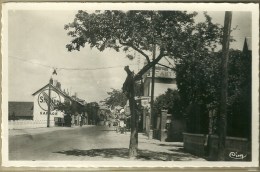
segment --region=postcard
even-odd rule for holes
[[[259,26],[259,4],[227,3],[22,3],[3,3],[2,8],[2,160],[4,167],[257,167],[259,162]]]

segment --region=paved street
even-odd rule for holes
[[[122,134],[117,133],[111,128],[103,126],[82,126],[84,127],[62,128],[41,128],[35,129],[13,130],[9,130],[9,156],[10,160],[31,160],[35,161],[40,160],[65,160],[76,161],[85,160],[89,161],[94,160],[103,160],[107,161],[114,160],[128,160],[128,150],[130,133]],[[139,151],[137,159],[140,160],[176,161],[183,160],[187,161],[190,160],[197,160],[202,161],[205,160],[184,152],[182,143],[176,142],[161,142],[157,140],[148,140],[144,134],[140,133],[139,136]]]

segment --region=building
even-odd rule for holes
[[[175,78],[175,74],[173,70],[162,66],[157,65],[155,66],[155,70],[154,89],[154,97],[156,97],[160,95],[165,93],[165,92],[168,88],[173,89],[177,89],[176,79]],[[152,78],[152,69],[151,69],[143,75],[144,95],[142,96],[149,97],[151,96]]]
[[[40,127],[47,127],[48,109],[49,101],[50,99],[50,127],[55,126],[64,126],[68,120],[69,125],[66,126],[76,125],[85,124],[87,123],[87,116],[85,112],[84,114],[84,109],[85,101],[77,97],[77,95],[70,96],[68,92],[62,91],[61,87],[61,83],[51,78],[49,83],[44,86],[32,94],[33,98],[33,102],[9,102],[8,107],[9,105],[9,129],[35,128]],[[73,114],[65,114],[65,112],[60,111],[55,108],[60,102],[62,103],[67,102],[74,107]]]
[[[248,56],[250,56],[252,52],[252,39],[250,37],[246,37],[244,41],[243,49],[243,53],[248,54]]]
[[[175,74],[173,70],[157,64],[155,67],[154,89],[154,100],[160,95],[165,93],[166,92],[168,88],[173,89],[177,89],[176,78]],[[150,105],[152,90],[152,69],[151,69],[143,75],[143,94],[144,95],[137,99],[139,99],[143,107],[143,115],[140,119],[139,130],[142,131],[146,131],[146,130],[150,124],[150,115],[151,111],[150,109]],[[154,127],[156,123],[155,121],[154,121],[153,122]]]
[[[10,101],[12,102],[8,102],[8,107],[9,111],[8,116],[8,120],[33,120],[33,108],[34,110],[33,102],[18,102]]]
[[[49,89],[50,91],[50,95],[51,99],[50,106],[50,126],[54,126],[55,125],[55,121],[62,123],[64,117],[63,113],[56,110],[53,108],[60,102],[64,102],[69,99],[68,95],[65,92],[61,91],[61,85],[58,81],[53,81],[53,79],[50,79],[50,85],[49,83],[44,86],[32,94],[34,98],[33,99],[34,105],[33,116],[34,116],[33,120],[36,122],[42,123],[47,126],[48,105],[49,97]]]

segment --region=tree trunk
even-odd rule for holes
[[[131,132],[129,148],[129,157],[132,158],[137,156],[138,142],[138,115],[137,111],[136,102],[133,96],[129,99],[129,103],[131,115]]]
[[[138,109],[137,104],[135,98],[135,83],[133,71],[132,73],[127,65],[125,68],[125,70],[127,73],[127,77],[123,85],[123,92],[127,94],[126,95],[129,100],[130,111],[131,117],[131,132],[129,148],[129,158],[133,158],[137,156],[138,142]]]

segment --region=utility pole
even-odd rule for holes
[[[148,135],[149,139],[152,139],[153,133],[153,118],[154,112],[153,108],[154,102],[154,88],[155,72],[155,64],[152,69],[152,78],[151,83],[152,81],[151,86],[151,100],[150,104],[151,110],[150,115],[150,119],[149,134],[148,132],[149,136]],[[155,58],[156,50],[156,46],[154,43],[153,50],[153,61]]]
[[[223,33],[222,56],[221,66],[222,70],[221,91],[220,105],[220,109],[218,127],[219,131],[218,133],[219,137],[218,146],[218,160],[223,161],[225,160],[225,144],[227,129],[227,99],[228,79],[228,62],[229,50],[230,34],[231,28],[232,12],[230,11],[226,11],[225,14],[224,29]]]
[[[47,127],[50,127],[50,116],[51,110],[50,110],[51,96],[51,81],[50,79],[48,86],[49,90],[48,88],[48,105],[47,120]]]
[[[154,87],[155,71],[155,64],[152,68],[152,76],[151,83],[152,81],[151,86],[151,94],[150,109],[151,107],[150,114],[150,122],[148,126],[148,139],[152,139],[153,135],[153,113],[154,97]],[[156,51],[155,34],[155,29],[153,24],[152,24],[153,40],[154,44],[153,42],[153,56],[152,58],[154,62],[155,59]],[[154,15],[152,15],[151,17],[151,21],[152,23],[154,19]]]

